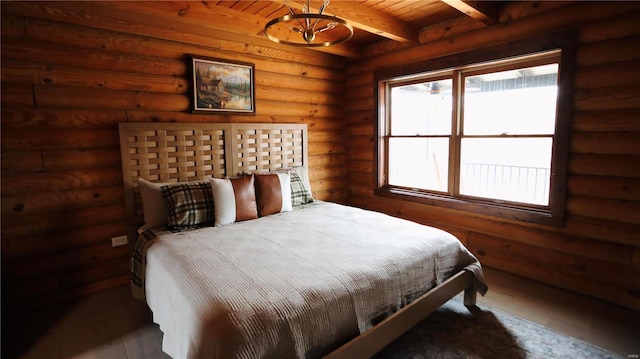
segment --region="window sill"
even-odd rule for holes
[[[563,216],[553,216],[550,210],[539,209],[528,207],[520,207],[516,205],[469,198],[458,198],[442,194],[427,193],[415,190],[386,186],[376,189],[375,195],[406,201],[424,204],[432,206],[457,210],[504,219],[550,226],[559,227],[563,226],[564,220]]]

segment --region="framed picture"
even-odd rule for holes
[[[255,87],[254,75],[255,69],[254,64],[211,58],[197,57],[193,55],[189,56],[191,64],[192,96],[192,111],[199,113],[222,114],[240,114],[255,115]]]

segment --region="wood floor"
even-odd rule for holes
[[[3,328],[3,353],[2,358],[64,359],[68,358],[123,359],[141,359],[170,358],[161,351],[162,332],[152,322],[150,313],[144,304],[132,299],[127,286],[92,295],[75,303],[35,313],[24,321],[24,325],[19,328]],[[479,302],[540,324],[556,331],[565,333],[627,357],[637,357],[640,352],[640,313],[611,305],[494,270],[486,268],[485,272],[490,289],[485,297],[478,296]],[[8,332],[14,334],[16,338],[4,336]]]

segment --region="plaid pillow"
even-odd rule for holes
[[[207,182],[195,182],[161,187],[161,194],[167,207],[168,213],[168,221],[167,228],[173,232],[189,229],[191,229],[214,223],[214,203],[211,185]]]
[[[303,180],[299,174],[291,170],[290,175],[291,197],[292,202],[292,206],[296,206],[311,202],[313,202],[313,198],[311,192],[307,189]]]

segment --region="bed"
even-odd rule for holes
[[[132,263],[132,289],[135,296],[145,300],[163,333],[163,350],[174,358],[347,358],[370,357],[462,290],[466,305],[474,305],[476,292],[484,293],[487,289],[479,262],[456,238],[447,232],[375,212],[312,199],[308,178],[307,127],[299,124],[214,124],[121,123],[120,135],[124,179],[131,240],[137,238]],[[199,201],[189,203],[188,210],[176,210],[186,194]],[[169,211],[159,213],[158,191]],[[246,194],[256,194],[252,201],[246,201]],[[156,202],[149,201],[152,192]],[[255,212],[244,209],[255,206]]]

